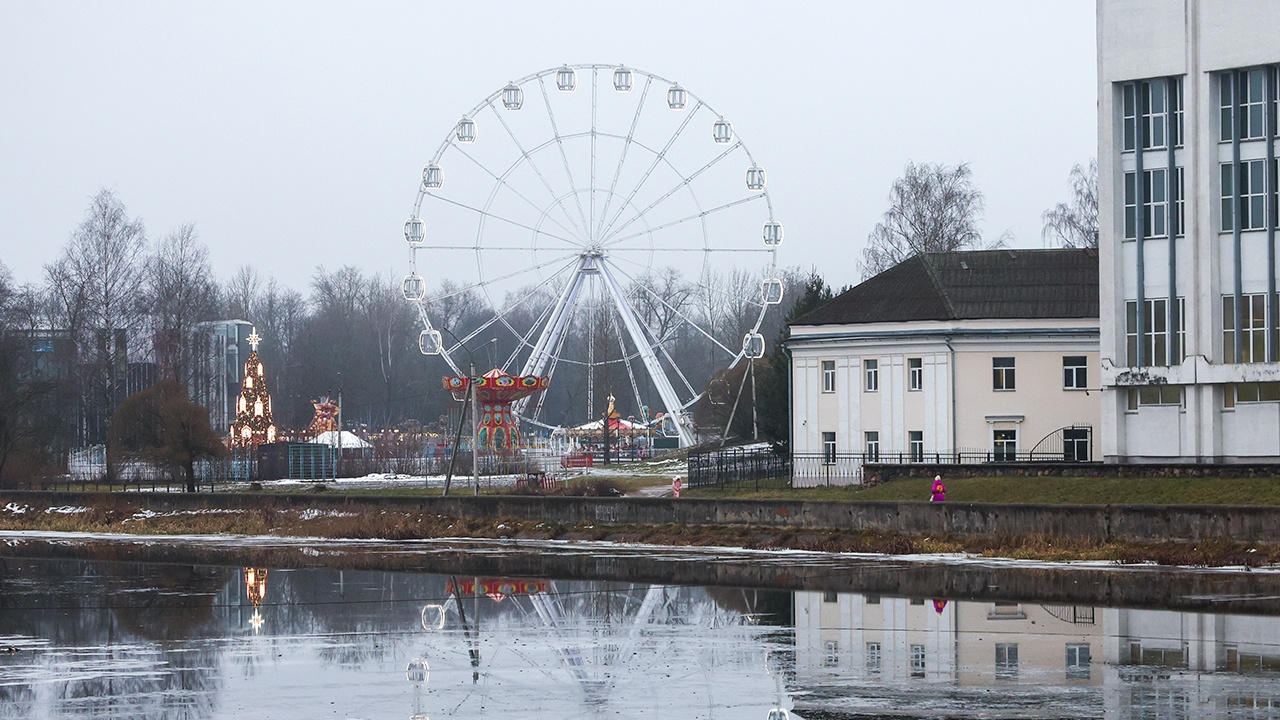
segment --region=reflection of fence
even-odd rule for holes
[[[755,448],[750,449],[732,448],[699,454],[690,454],[688,461],[687,483],[688,487],[783,488],[789,487],[791,482],[791,458],[775,454],[771,450]]]

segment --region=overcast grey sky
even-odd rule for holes
[[[1085,0],[1062,2],[579,2],[63,2],[0,0],[0,257],[20,281],[39,281],[100,188],[111,188],[155,238],[190,221],[209,249],[219,281],[245,262],[302,292],[317,265],[403,275],[408,266],[401,225],[413,207],[421,169],[462,114],[511,79],[565,63],[621,63],[678,81],[726,115],[769,175],[769,192],[787,233],[779,264],[817,267],[835,288],[858,280],[857,260],[906,162],[969,162],[988,203],[982,227],[990,238],[1010,230],[1020,247],[1041,247],[1041,212],[1067,197],[1068,170],[1096,154],[1095,3]]]

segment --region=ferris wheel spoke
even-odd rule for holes
[[[493,217],[548,236],[579,247],[583,244],[579,241],[567,238],[500,217],[489,212],[488,208],[477,208],[441,195],[429,194],[432,198],[470,210],[484,217]],[[481,163],[468,153],[462,150],[458,151],[470,160],[478,167],[497,181],[500,185],[508,188],[515,195],[541,214],[545,211],[505,180],[505,177],[497,174]],[[573,231],[566,227],[555,219],[548,216],[549,220],[567,233],[572,235]]]
[[[693,389],[692,385],[679,366],[673,359],[666,345],[661,345],[659,350],[676,373],[687,390],[694,398],[685,407],[697,400],[701,393]]]
[[[491,218],[532,232],[539,236],[542,236],[568,244],[576,248],[582,247],[580,242],[513,220],[506,218],[483,209],[474,207],[449,198],[433,195],[438,200],[473,212],[485,218]],[[471,249],[475,246],[470,246],[466,249]]]
[[[640,190],[646,183],[654,171],[665,159],[671,148],[688,126],[703,104],[699,101],[681,123],[663,148],[655,156],[649,167],[630,192],[626,200],[622,202],[616,213],[603,230],[602,237],[611,234],[612,228]]]
[[[550,283],[571,266],[567,266],[556,273],[552,274],[536,285],[531,288],[522,296],[511,302],[507,303],[499,310],[495,310],[494,315],[483,322],[479,326],[459,340],[458,347],[473,339],[498,322],[501,322],[509,328],[511,327],[505,322],[505,317],[530,299],[542,288]]]
[[[758,194],[744,197],[704,211],[620,237],[610,237],[607,242],[602,243],[602,247],[608,248],[638,237],[674,227],[690,221],[698,220],[706,217],[764,197]],[[739,251],[759,252],[770,252],[771,248],[735,248]]]
[[[589,207],[588,222],[588,227],[590,231],[595,231],[595,199],[596,177],[597,145],[597,123],[598,111],[597,98],[598,72],[596,68],[592,68],[591,103],[590,165],[590,183],[588,187],[589,194],[588,203]],[[588,235],[589,240],[592,235]]]
[[[491,104],[490,108],[512,141],[520,152],[522,157],[537,176],[567,221],[575,227],[578,234],[585,238],[590,236],[589,229],[582,228],[552,186],[541,169],[534,161],[533,155],[520,141],[502,114]],[[541,212],[540,208],[531,200],[523,196],[512,188],[525,202]],[[553,222],[567,232],[573,233],[558,221],[548,217]],[[503,182],[510,188],[509,184],[505,183],[505,173]]]
[[[620,176],[627,159],[629,150],[634,143],[634,135],[644,108],[647,95],[653,80],[652,76],[646,76],[646,80],[642,90],[627,134],[624,141],[618,164],[615,169],[609,192],[605,198],[605,203],[600,215],[601,224],[608,215],[612,199],[616,191]]]
[[[620,226],[610,231],[610,236],[621,232],[665,201],[680,190],[686,187],[702,174],[714,166],[741,146],[741,141],[731,146],[722,153],[691,174],[675,185],[648,206],[638,212]]]
[[[648,283],[641,282],[626,272],[615,266],[618,272],[642,289],[661,304],[670,310],[701,334],[709,341],[731,356],[737,355],[735,351],[729,349],[708,331],[703,328],[680,308],[671,304],[667,299],[650,287]]]
[[[539,76],[538,81],[547,111],[553,134],[563,162],[564,168],[579,214],[589,231],[591,225],[584,214],[579,193],[564,145],[563,138],[558,128],[554,112],[546,86],[543,78]]]
[[[644,405],[635,376],[635,372],[631,361],[632,353],[629,352],[626,346],[623,334],[617,324],[617,320],[616,316],[611,316],[611,324],[617,337],[621,355],[633,392],[637,409]],[[640,339],[633,339],[638,342]],[[644,328],[643,323],[640,328]]]
[[[460,295],[470,290],[481,289],[488,285],[493,284],[554,265],[570,258],[578,258],[578,253],[568,253],[546,261],[499,276],[482,280],[472,284],[460,287],[450,293],[439,296],[434,299],[446,299]]]

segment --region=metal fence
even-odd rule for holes
[[[792,469],[791,458],[779,455],[767,449],[750,449],[733,448],[706,453],[690,454],[688,460],[687,485],[691,487],[722,487],[768,489],[785,488],[790,486]]]
[[[866,464],[973,465],[988,463],[1063,463],[1064,457],[1062,450],[1021,452],[969,451],[942,453],[796,453],[789,457],[780,456],[766,448],[735,448],[690,455],[688,462],[688,486],[693,487],[714,487],[795,488],[862,484]],[[1085,460],[1073,459],[1067,462],[1081,462]]]

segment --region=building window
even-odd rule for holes
[[[835,432],[822,432],[822,442],[823,460],[825,464],[834,464],[836,461],[836,441]]]
[[[873,604],[877,605],[880,604],[881,600],[880,596],[876,595],[866,595],[866,604]]]
[[[1003,461],[1015,461],[1017,452],[1017,430],[993,430],[993,450],[994,460],[998,462]]]
[[[864,373],[865,379],[864,392],[878,392],[878,360],[872,359],[868,359],[864,361]]]
[[[867,673],[871,675],[880,675],[882,666],[882,654],[881,643],[877,642],[866,642],[866,648],[865,663]]]
[[[1128,405],[1128,410],[1136,410],[1141,406],[1149,406],[1162,405],[1166,406],[1181,405],[1182,401],[1182,385],[1147,385],[1129,388]]]
[[[921,391],[923,388],[923,365],[922,358],[908,358],[909,391]]]
[[[1166,148],[1165,114],[1171,102],[1174,119],[1174,138],[1175,146],[1181,145],[1182,107],[1182,77],[1170,81],[1163,79],[1125,83],[1122,89],[1123,131],[1124,151],[1134,151],[1136,144],[1136,129],[1141,128],[1143,132],[1142,149]]]
[[[823,665],[826,667],[839,667],[839,650],[838,641],[825,641],[825,652]]]
[[[1087,462],[1091,460],[1090,445],[1090,432],[1088,428],[1073,428],[1063,429],[1063,458],[1065,462]]]
[[[995,357],[993,360],[993,390],[1000,391],[1011,391],[1015,389],[1015,359],[1011,357]]]
[[[924,461],[924,450],[923,431],[908,431],[908,442],[911,461],[917,463]]]
[[[922,644],[912,644],[910,647],[910,676],[913,678],[925,678],[926,663],[925,646]]]
[[[875,431],[868,431],[864,433],[865,437],[865,460],[868,462],[878,462],[880,446],[879,437],[879,433]]]
[[[1220,141],[1230,141],[1238,134],[1241,140],[1259,139],[1265,137],[1265,101],[1266,69],[1260,68],[1241,73],[1231,72],[1224,73],[1219,76],[1220,119]],[[1240,104],[1238,122],[1235,113],[1235,106],[1237,98]]]
[[[1066,644],[1066,678],[1077,680],[1091,678],[1091,645],[1087,644]]]
[[[1266,382],[1237,383],[1227,386],[1227,395],[1233,399],[1231,406],[1235,403],[1280,402],[1280,382]]]
[[[1087,356],[1063,356],[1064,390],[1087,390]]]
[[[822,393],[835,393],[835,388],[836,378],[835,361],[831,360],[821,360],[822,388]]]
[[[836,603],[838,600],[838,595],[836,591],[824,591],[823,596],[823,603]]]
[[[1168,366],[1170,362],[1168,354],[1169,341],[1173,342],[1173,360],[1175,364],[1183,361],[1185,345],[1184,298],[1178,298],[1174,308],[1173,327],[1170,333],[1167,298],[1144,300],[1142,343],[1142,359],[1138,359],[1137,301],[1126,301],[1126,342],[1127,362],[1130,367],[1143,366]]]
[[[1018,645],[1014,643],[996,643],[995,648],[995,673],[997,678],[1004,679],[1016,678],[1018,674]]]
[[[1167,184],[1167,172],[1164,167],[1143,172],[1143,238],[1167,237],[1169,188]],[[1136,239],[1137,199],[1135,189],[1136,173],[1130,172],[1124,175],[1124,187],[1125,239]],[[1181,237],[1184,227],[1185,205],[1183,187],[1183,168],[1175,168],[1173,193],[1174,207],[1174,234]]]
[[[1241,350],[1238,356],[1235,351],[1235,299],[1233,295],[1223,296],[1223,357],[1225,362],[1244,363],[1262,363],[1267,361],[1268,351],[1266,320],[1268,310],[1266,293],[1241,295]]]
[[[1240,161],[1238,173],[1233,172],[1233,163],[1224,163],[1220,166],[1221,188],[1221,224],[1223,233],[1235,230],[1235,193],[1239,192],[1239,229],[1243,231],[1267,229],[1266,199],[1268,180],[1265,159]],[[1275,197],[1276,164],[1273,160],[1270,170],[1270,179],[1273,201]]]

